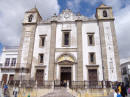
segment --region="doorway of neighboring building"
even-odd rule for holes
[[[41,69],[37,69],[36,72],[36,76],[37,84],[38,86],[42,86],[43,85],[44,77],[44,70]]]
[[[13,85],[14,75],[10,75],[9,78],[9,84]]]
[[[96,87],[97,83],[98,84],[97,80],[98,81],[97,73],[97,69],[90,69],[88,70],[89,78],[89,87],[92,88]]]
[[[8,74],[3,74],[2,79],[2,80],[4,83],[5,85],[7,82],[7,80]]]
[[[61,86],[67,87],[65,86],[67,86],[67,82],[68,80],[70,85],[71,83],[71,67],[61,67],[61,73],[60,77],[61,81]]]

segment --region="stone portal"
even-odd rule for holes
[[[67,82],[68,80],[70,84],[71,80],[71,67],[61,67],[61,72],[60,76],[61,82],[61,86],[65,86],[66,87],[67,86]]]

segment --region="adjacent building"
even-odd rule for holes
[[[14,78],[16,67],[17,58],[18,52],[18,47],[6,47],[4,48],[3,48],[0,60],[0,81],[4,81],[5,83],[9,81],[14,80]]]
[[[121,62],[121,66],[122,76],[122,81],[126,84],[130,84],[130,58],[125,58],[127,59],[121,59],[120,64]]]
[[[110,81],[121,81],[120,61],[119,57],[116,37],[116,33],[114,23],[114,17],[112,13],[112,7],[107,6],[103,4],[96,9],[95,18],[91,18],[91,19],[80,14],[74,14],[71,10],[67,9],[63,10],[59,15],[55,15],[48,19],[42,19],[38,10],[35,8],[25,12],[23,23],[23,28],[21,40],[20,45],[18,50],[17,63],[15,66],[17,69],[15,73],[15,77],[14,78],[19,80],[22,74],[22,78],[38,80],[36,81],[40,82],[46,80],[58,80],[63,81],[67,80],[72,81],[103,81],[101,80]],[[5,58],[3,60],[6,64]],[[8,65],[10,66],[8,61]],[[1,70],[5,70],[5,68]]]

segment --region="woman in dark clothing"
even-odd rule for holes
[[[121,88],[121,93],[122,97],[126,97],[127,95],[127,90],[125,86],[124,87],[124,83],[122,83]]]

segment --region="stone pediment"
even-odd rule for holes
[[[85,21],[89,19],[88,18],[79,14],[77,14],[77,15],[73,13],[70,9],[66,9],[64,10],[63,10],[61,14],[58,15],[54,14],[54,16],[53,16],[49,19],[48,19],[45,21],[42,22],[48,22],[53,21],[62,22],[71,21],[69,22],[79,20]]]
[[[102,4],[97,8],[104,8],[102,9],[107,8],[111,8],[111,7],[104,4]]]

